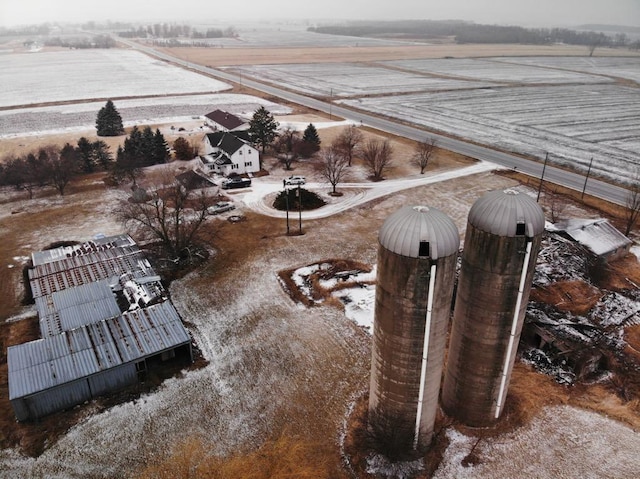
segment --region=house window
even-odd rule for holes
[[[239,154],[242,155],[243,153],[243,151],[241,150],[239,150]]]
[[[250,167],[252,166],[252,162],[245,162],[244,166],[246,167]]]
[[[251,154],[251,150],[248,150],[248,154]]]

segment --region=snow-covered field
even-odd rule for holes
[[[559,69],[547,68],[536,64],[528,65],[521,65],[499,62],[489,59],[453,59],[444,59],[406,60],[382,62],[382,64],[417,72],[442,75],[449,77],[457,77],[479,81],[489,81],[510,84],[531,84],[602,83],[614,81],[612,79],[583,73],[578,73],[561,69],[562,61],[557,65]]]
[[[585,171],[593,157],[593,171],[616,179],[629,177],[629,172],[640,164],[640,97],[638,88],[607,84],[603,85],[574,85],[515,87],[431,93],[345,100],[339,101],[347,105],[411,122],[434,130],[469,139],[479,143],[543,159],[548,151],[551,162],[577,167]]]
[[[16,53],[0,55],[0,107],[101,98],[128,97],[193,93],[213,93],[232,88],[224,83],[180,68],[152,58],[139,52],[120,49],[104,49],[27,53]]]
[[[492,59],[499,62],[505,62],[524,65],[532,65],[586,73],[626,79],[640,83],[640,59],[637,57],[618,57],[614,58],[610,57],[501,57]]]
[[[169,96],[151,98],[120,100],[114,102],[126,126],[137,124],[178,123],[199,118],[217,108],[249,119],[254,111],[262,105],[274,114],[288,114],[291,108],[257,97],[239,94],[220,93],[201,95]],[[0,111],[0,139],[6,138],[79,131],[95,128],[96,113],[104,106],[104,102],[89,102],[64,105],[25,108]]]
[[[350,63],[329,63],[323,64],[260,65],[239,67],[233,67],[233,71],[312,95],[343,97],[425,91],[449,90],[488,87],[496,84],[491,82],[460,79],[440,78],[423,74],[399,71],[382,67]]]
[[[499,59],[434,59],[379,62],[375,65],[350,63],[273,65],[263,65],[238,68],[243,74],[265,80],[304,93],[336,98],[339,103],[421,125],[431,129],[502,149],[543,159],[548,151],[552,163],[569,165],[585,171],[593,157],[593,171],[616,179],[628,177],[628,172],[640,164],[640,100],[637,86],[614,83],[614,76],[630,81],[640,77],[640,61],[636,58],[535,57],[531,59],[510,57],[505,60]]]

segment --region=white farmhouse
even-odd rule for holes
[[[217,132],[204,135],[204,156],[199,157],[202,163],[201,167],[208,174],[215,173],[227,176],[232,173],[241,174],[258,172],[260,170],[259,151],[247,142],[232,133],[224,132]]]

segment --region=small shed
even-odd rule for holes
[[[572,239],[585,247],[597,258],[602,261],[610,262],[622,257],[629,253],[632,243],[632,241],[615,228],[607,219],[600,219],[578,220],[575,219],[555,226],[562,231]]]

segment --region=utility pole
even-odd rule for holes
[[[589,178],[590,173],[593,161],[593,157],[592,157],[589,165],[587,174],[585,180],[582,192],[581,199],[584,199],[584,195],[586,190],[587,182]]]
[[[289,210],[288,187],[287,189],[285,185],[285,193],[286,213],[286,225],[287,235],[291,234],[290,233],[289,218]]]
[[[546,154],[544,163],[541,177],[536,201],[539,202],[539,200],[542,188],[544,177],[546,167],[548,159],[548,151]]]
[[[332,104],[333,90],[331,87],[330,92],[330,97],[329,106],[330,120],[332,120]]]
[[[298,207],[299,213],[299,234],[302,235],[302,227],[301,214],[302,208],[301,206],[302,202],[300,186],[298,183],[297,195],[298,193],[298,203],[299,209]]]

